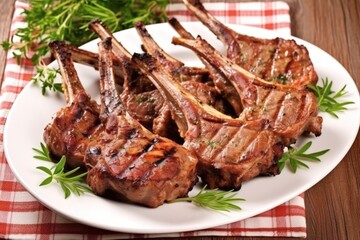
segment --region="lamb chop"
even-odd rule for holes
[[[173,37],[173,43],[188,47],[200,55],[220,71],[221,71],[233,85],[237,91],[242,103],[244,109],[240,116],[243,120],[251,121],[260,119],[264,119],[275,132],[283,137],[283,142],[287,145],[294,143],[303,132],[312,132],[317,136],[321,134],[322,119],[318,114],[317,100],[313,92],[307,89],[298,89],[294,87],[265,81],[244,69],[229,59],[223,56],[204,40],[199,37],[195,40],[193,40]]]
[[[283,147],[280,138],[273,131],[266,129],[266,121],[254,121],[250,122],[239,119],[234,119],[217,111],[213,108],[201,103],[175,80],[173,76],[168,73],[156,59],[147,54],[139,54],[135,53],[132,60],[138,65],[140,70],[149,77],[159,90],[170,106],[181,134],[185,141],[183,145],[197,156],[199,160],[198,167],[198,173],[204,183],[210,188],[233,189],[239,189],[242,182],[253,178],[261,174],[269,174],[274,175],[279,173],[276,161],[282,155]]]
[[[109,191],[113,193],[119,198],[150,207],[156,207],[167,201],[186,196],[197,180],[196,172],[197,158],[190,151],[170,140],[154,134],[149,131],[127,113],[116,90],[112,61],[111,37],[99,43],[100,64],[101,118],[105,126],[99,137],[89,144],[85,157],[85,161],[88,168],[87,182],[96,194],[103,195]]]
[[[293,86],[297,88],[302,89],[308,85],[316,85],[318,78],[313,65],[310,59],[307,49],[303,46],[298,44],[293,40],[288,40],[280,38],[270,39],[265,39],[257,38],[238,33],[223,24],[208,12],[203,5],[200,0],[183,0],[184,3],[191,12],[205,25],[222,41],[226,48],[228,58],[231,59],[240,66],[261,78],[265,80]]]
[[[63,156],[63,155],[67,157],[67,165],[72,168],[84,166],[83,159],[85,150],[89,142],[98,135],[101,130],[102,132],[102,126],[99,117],[99,107],[96,102],[89,97],[85,91],[78,77],[71,59],[71,53],[66,50],[66,46],[61,42],[51,42],[49,46],[53,53],[60,67],[62,78],[62,83],[67,105],[56,113],[49,124],[45,128],[43,136],[45,142],[50,152],[54,157],[59,158]]]

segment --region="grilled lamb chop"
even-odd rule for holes
[[[321,134],[322,119],[318,114],[317,100],[313,92],[307,89],[300,89],[290,86],[268,82],[263,80],[242,68],[216,51],[213,47],[200,37],[195,40],[177,38],[173,38],[173,43],[182,45],[190,48],[205,59],[225,75],[233,85],[239,94],[244,109],[239,118],[249,121],[262,119],[267,121],[269,125],[275,132],[283,137],[283,142],[287,145],[294,143],[303,132],[312,132],[317,136]]]
[[[221,23],[205,9],[200,0],[183,0],[184,3],[191,12],[219,38],[224,44],[227,50],[227,57],[236,63],[257,76],[265,80],[293,86],[302,89],[308,85],[316,85],[318,78],[313,65],[310,59],[307,49],[303,46],[298,44],[293,40],[288,40],[280,38],[270,39],[262,39],[253,37],[238,33]]]
[[[83,159],[85,150],[89,142],[98,135],[102,128],[99,117],[99,105],[87,95],[78,77],[72,61],[70,52],[68,52],[64,43],[58,42],[51,42],[49,45],[59,65],[61,71],[63,87],[67,104],[67,106],[58,111],[53,118],[50,124],[46,126],[43,134],[44,140],[52,155],[58,158],[62,157],[64,154],[67,158],[67,163],[69,167],[74,168],[80,166],[84,166]]]
[[[101,114],[105,128],[98,138],[89,144],[85,157],[85,161],[89,170],[87,177],[87,182],[96,194],[103,195],[108,191],[115,193],[119,198],[150,207],[156,207],[168,201],[185,196],[197,180],[196,172],[197,158],[185,148],[166,138],[161,137],[150,132],[127,113],[116,90],[112,62],[111,37],[99,44],[100,62]]]
[[[169,74],[156,59],[147,54],[133,54],[133,60],[139,67],[144,74],[148,75],[153,82],[170,105],[176,122],[185,141],[184,146],[195,154],[199,158],[198,169],[198,173],[204,183],[210,188],[233,189],[239,189],[242,182],[253,178],[261,174],[278,174],[278,169],[276,161],[282,154],[283,148],[280,138],[272,131],[266,129],[266,121],[257,121],[249,122],[238,119],[234,119],[217,111],[213,108],[200,103]]]

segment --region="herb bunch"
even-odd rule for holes
[[[26,27],[18,29],[15,34],[20,40],[19,44],[11,41],[6,41],[1,44],[5,49],[13,48],[17,50],[14,54],[15,58],[25,57],[31,59],[34,65],[38,65],[43,57],[48,53],[47,43],[52,40],[64,40],[75,46],[81,45],[96,37],[88,28],[88,23],[94,19],[100,19],[108,26],[109,30],[113,32],[132,27],[136,21],[142,21],[147,24],[165,21],[166,19],[165,9],[170,0],[153,0],[149,1],[145,0],[118,0],[114,1],[108,0],[80,0],[76,1],[70,0],[29,0],[30,5],[29,9],[24,10],[23,15],[25,16],[24,20],[27,24]]]

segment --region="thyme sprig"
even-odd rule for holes
[[[55,82],[57,74],[61,73],[60,72],[59,68],[55,68],[47,66],[41,62],[39,66],[36,67],[37,74],[32,78],[32,82],[36,84],[40,82],[42,95],[46,94],[47,90],[57,92],[59,92],[63,93],[62,84],[60,83]]]
[[[354,104],[354,102],[348,101],[340,101],[340,97],[341,98],[347,94],[347,91],[345,91],[346,85],[343,86],[339,91],[335,92],[332,88],[332,86],[333,82],[328,80],[328,78],[324,79],[322,79],[322,86],[315,86],[309,85],[308,88],[310,88],[315,94],[318,100],[318,104],[319,108],[320,111],[328,113],[332,116],[338,119],[338,115],[336,113],[347,109],[346,106],[350,104]]]
[[[288,147],[288,151],[283,154],[281,159],[278,162],[279,167],[280,171],[282,171],[287,163],[293,173],[296,173],[297,169],[300,167],[310,168],[309,167],[305,162],[307,161],[318,162],[322,161],[318,158],[326,153],[331,149],[326,149],[321,151],[310,153],[306,153],[307,149],[308,151],[312,144],[311,140],[305,144],[299,149],[296,148],[291,146]]]
[[[58,163],[49,168],[44,166],[35,167],[48,175],[38,186],[43,186],[47,185],[51,183],[55,180],[59,184],[63,191],[65,195],[65,199],[69,197],[72,193],[79,196],[87,192],[92,192],[89,186],[84,183],[84,177],[88,174],[85,172],[78,174],[77,173],[80,167],[75,168],[69,171],[65,171],[66,158],[67,157],[63,156]],[[34,158],[45,161],[53,162],[50,156],[48,148],[42,143],[40,143],[41,149],[32,148],[39,155],[35,155]]]
[[[226,191],[222,191],[218,189],[214,189],[206,190],[206,186],[204,186],[195,196],[189,197],[179,198],[172,201],[171,202],[171,203],[189,201],[194,203],[199,206],[219,211],[242,210],[239,206],[234,204],[234,202],[245,201],[245,199],[239,198],[236,197],[236,193],[233,192],[233,190]]]

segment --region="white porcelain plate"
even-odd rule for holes
[[[319,77],[332,80],[334,89],[339,90],[346,84],[348,93],[345,99],[354,102],[347,110],[339,114],[339,120],[326,114],[321,114],[324,118],[323,128],[321,137],[300,138],[298,142],[299,147],[309,140],[313,141],[311,152],[327,149],[331,150],[321,158],[321,163],[309,163],[310,169],[299,169],[295,175],[289,169],[285,169],[281,174],[275,177],[259,177],[244,184],[238,195],[247,201],[239,203],[242,211],[219,212],[205,209],[189,203],[180,203],[166,204],[154,209],[109,200],[90,194],[78,197],[74,196],[64,200],[64,194],[59,186],[55,184],[39,187],[40,182],[45,178],[44,173],[36,169],[37,166],[51,164],[34,159],[33,147],[37,148],[43,140],[42,136],[44,127],[50,122],[53,114],[65,105],[64,96],[50,92],[47,96],[42,96],[39,86],[32,84],[27,85],[17,98],[8,116],[4,136],[4,144],[7,160],[13,172],[24,187],[37,199],[47,207],[77,222],[105,229],[125,232],[142,233],[163,233],[196,230],[212,227],[241,220],[255,215],[277,206],[305,191],[325,177],[343,158],[350,148],[358,132],[360,119],[360,107],[359,94],[355,84],[348,72],[331,56],[315,46],[309,43],[291,36],[280,36],[286,38],[291,38],[306,46],[309,51]],[[193,53],[185,48],[171,44],[172,37],[177,35],[167,23],[147,26],[150,33],[164,50],[188,65],[198,65],[202,64]],[[94,98],[98,99],[98,72],[89,67],[76,65],[78,73],[85,87]],[[221,51],[224,51],[223,46],[210,31],[199,22],[183,23],[186,28],[195,35],[200,35]],[[134,29],[129,29],[115,34],[118,40],[130,51],[141,52],[140,41]],[[266,38],[278,37],[277,33],[255,28],[232,25],[228,25],[237,31],[251,35]],[[92,51],[97,51],[97,40],[84,44],[83,48]],[[189,195],[195,194],[200,190],[197,186]]]

